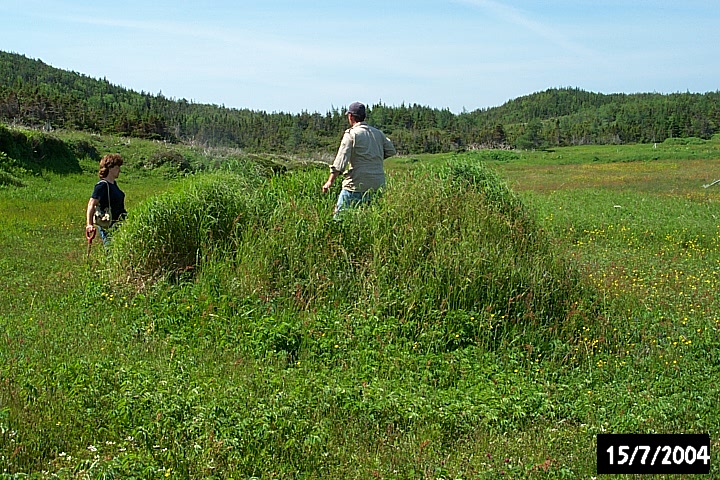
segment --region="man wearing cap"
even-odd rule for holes
[[[362,103],[354,102],[348,108],[346,115],[351,127],[345,131],[336,157],[330,168],[331,172],[328,179],[322,188],[324,193],[328,192],[337,177],[344,173],[344,179],[335,210],[335,214],[346,208],[371,201],[373,195],[385,185],[385,177],[383,165],[383,160],[394,155],[396,151],[392,143],[381,130],[368,125],[365,121],[367,111]]]

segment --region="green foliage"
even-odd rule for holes
[[[335,108],[323,114],[304,112],[297,114],[260,112],[165,98],[162,94],[137,93],[101,80],[54,68],[21,55],[0,52],[0,120],[16,122],[34,128],[53,129],[64,128],[170,142],[182,142],[205,146],[238,148],[255,153],[295,154],[317,152],[332,154],[336,150],[339,136],[347,126],[343,108]],[[416,104],[392,106],[382,104],[368,105],[368,122],[384,130],[395,143],[400,154],[452,152],[472,147],[538,149],[554,146],[601,144],[655,143],[670,138],[696,137],[707,140],[720,129],[717,113],[720,102],[720,92],[663,94],[602,94],[583,91],[577,88],[555,88],[511,100],[502,106],[455,114],[446,109],[433,108]]]
[[[69,140],[65,140],[68,146],[73,153],[76,158],[81,159],[85,158],[97,161],[99,161],[101,156],[98,151],[97,147],[85,139],[71,139]]]
[[[16,161],[24,168],[33,172],[38,173],[44,170],[59,173],[78,173],[80,169],[75,153],[65,142],[52,135],[30,130],[15,130],[0,125],[0,151]]]
[[[246,222],[248,215],[254,214],[248,204],[246,190],[251,190],[258,180],[227,174],[215,174],[189,179],[168,191],[152,197],[134,209],[113,236],[113,255],[121,272],[140,277],[173,274],[191,269],[212,250],[227,246],[232,233]]]
[[[10,173],[7,172],[0,169],[0,187],[9,185],[16,186],[23,186],[24,184],[20,179]]]
[[[544,147],[547,142],[542,135],[542,130],[543,126],[541,120],[534,118],[524,126],[524,133],[517,138],[515,142],[516,146],[521,149],[539,149]]]
[[[8,185],[17,186],[23,186],[24,184],[20,178],[18,177],[27,173],[27,171],[19,165],[19,163],[10,158],[5,152],[0,151],[0,187]]]
[[[487,162],[491,161],[498,162],[510,162],[518,160],[522,157],[518,152],[511,150],[489,149],[484,149],[482,150],[474,150],[463,153],[463,158],[473,161]]]
[[[531,228],[529,216],[521,200],[496,173],[482,163],[470,162],[461,157],[457,157],[441,170],[441,177],[445,179],[455,187],[462,190],[473,189],[479,190],[485,198],[486,205],[501,214],[506,216],[513,223],[519,219],[525,223],[524,228]]]
[[[559,325],[568,314],[571,303],[584,300],[583,288],[570,264],[554,256],[548,242],[518,198],[487,166],[456,162],[439,173],[430,172],[410,176],[397,183],[370,209],[348,212],[339,223],[330,219],[328,199],[316,195],[324,172],[300,172],[250,186],[239,177],[220,175],[196,177],[173,191],[152,198],[134,211],[113,240],[113,255],[120,267],[120,276],[129,274],[142,276],[171,273],[192,267],[214,268],[207,263],[219,262],[237,270],[232,284],[224,287],[239,297],[265,296],[302,309],[318,309],[331,302],[415,322],[421,319],[440,321],[448,311],[489,312],[506,322],[554,322]]]
[[[191,166],[189,160],[181,153],[177,151],[168,150],[166,151],[159,151],[151,155],[149,159],[140,165],[148,169],[155,169],[164,167],[164,170],[170,175],[187,172],[191,170]]]
[[[28,174],[41,175],[45,173],[77,173],[81,170],[97,174],[98,162],[103,155],[110,153],[119,153],[124,157],[126,171],[132,176],[158,175],[169,179],[207,170],[229,169],[229,165],[247,165],[242,171],[250,175],[269,174],[275,171],[285,171],[290,164],[304,165],[288,157],[283,162],[263,161],[256,155],[248,155],[237,149],[206,149],[182,145],[169,145],[151,140],[126,139],[110,135],[101,135],[69,131],[57,131],[49,134],[27,129],[10,128],[0,125],[0,169],[9,183],[18,186],[22,183],[22,178]]]
[[[390,163],[389,187],[379,202],[332,221],[334,196],[319,192],[327,172],[292,168],[283,175],[259,176],[264,170],[241,156],[206,157],[207,165],[223,165],[223,175],[247,177],[241,196],[248,219],[231,232],[208,235],[193,276],[142,284],[117,282],[106,250],[95,242],[87,258],[82,211],[96,172],[94,160],[81,159],[84,174],[17,174],[30,188],[0,187],[0,290],[0,360],[0,472],[8,478],[480,478],[590,478],[596,474],[595,436],[602,432],[699,433],[720,437],[719,386],[710,379],[720,376],[719,310],[720,248],[716,187],[703,189],[718,162],[716,144],[699,145],[588,146],[518,153],[519,159],[486,168],[474,154],[415,156],[415,163]],[[86,138],[101,153],[120,150],[129,159],[122,175],[131,214],[167,190],[170,198],[196,188],[213,197],[231,195],[214,175],[174,181],[137,166],[159,148],[155,141],[124,141],[111,136]],[[523,298],[488,304],[487,299],[507,299],[509,285],[518,292],[565,290],[567,298]],[[720,474],[718,451],[711,449],[711,477]]]
[[[707,142],[707,140],[695,137],[687,137],[683,138],[668,138],[663,141],[663,144],[672,146],[687,145],[705,145]]]

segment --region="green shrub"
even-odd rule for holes
[[[452,311],[468,312],[514,329],[515,322],[559,323],[568,317],[572,305],[585,295],[578,273],[566,259],[559,257],[522,202],[493,171],[480,164],[452,162],[440,170],[408,174],[394,178],[382,197],[369,207],[344,212],[339,222],[331,218],[334,195],[321,195],[320,188],[326,172],[298,171],[245,187],[248,177],[211,175],[190,179],[177,189],[146,202],[131,215],[114,240],[113,254],[125,273],[144,276],[176,272],[202,264],[218,289],[235,298],[269,298],[298,310],[316,310],[328,305],[342,305],[409,322],[403,336],[415,336],[432,331],[432,343],[459,346],[464,342],[448,342],[445,329],[430,326]],[[476,342],[481,334],[464,328],[463,341]]]
[[[82,139],[69,139],[71,140],[66,140],[66,142],[76,158],[87,158],[98,161],[100,160],[100,155],[96,147],[86,140]]]
[[[168,150],[166,151],[159,151],[151,155],[149,159],[143,164],[144,167],[150,169],[154,169],[165,166],[170,172],[186,172],[190,170],[190,162],[180,152]]]
[[[52,135],[32,130],[19,130],[6,128],[0,125],[0,151],[19,162],[23,168],[37,173],[46,170],[57,173],[79,173],[81,169],[72,148],[63,141]]]
[[[513,150],[491,149],[485,149],[483,150],[476,150],[464,153],[460,156],[463,160],[474,161],[485,161],[508,162],[518,160],[521,158],[519,153]]]
[[[28,172],[15,161],[9,157],[4,152],[0,151],[0,186],[24,186],[23,181],[17,176]]]
[[[524,221],[529,221],[529,216],[520,199],[495,172],[481,163],[471,163],[461,160],[452,160],[445,166],[441,167],[440,176],[446,184],[467,192],[479,192],[484,198],[484,204],[498,213],[506,216],[513,221],[520,219]]]
[[[0,187],[5,186],[24,186],[24,183],[18,178],[11,174],[0,169]]]
[[[697,137],[672,137],[664,140],[663,143],[665,145],[678,145],[682,146],[687,145],[703,145],[707,143],[707,141]]]
[[[127,218],[114,234],[112,241],[112,255],[120,272],[136,277],[159,276],[176,273],[194,268],[210,251],[229,244],[233,231],[247,221],[250,214],[248,206],[248,191],[254,190],[248,178],[225,173],[199,176],[187,179],[176,187],[160,195],[151,198],[132,210]]]

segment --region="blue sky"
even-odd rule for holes
[[[130,89],[206,103],[273,112],[327,111],[357,101],[395,105],[415,103],[457,112],[500,105],[513,98],[554,87],[575,87],[595,92],[704,92],[720,90],[720,63],[717,51],[720,40],[720,3],[716,0],[556,0],[528,1],[522,0],[314,1],[271,0],[201,1],[165,0],[1,0],[0,5],[0,50],[23,54],[56,67],[107,80]]]

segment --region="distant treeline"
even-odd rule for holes
[[[238,147],[251,152],[297,153],[335,150],[347,123],[341,107],[323,113],[271,113],[196,103],[183,99],[171,99],[159,94],[139,93],[74,72],[54,68],[38,60],[0,51],[0,121],[37,128],[53,129],[60,128],[214,146]],[[390,106],[379,104],[369,106],[368,122],[384,130],[392,139],[401,153],[433,153],[476,148],[545,148],[553,146],[660,142],[670,137],[694,137],[707,138],[720,131],[720,92],[661,94],[653,93],[604,95],[573,88],[558,88],[536,93],[509,101],[502,106],[454,114],[448,110],[416,105]]]

